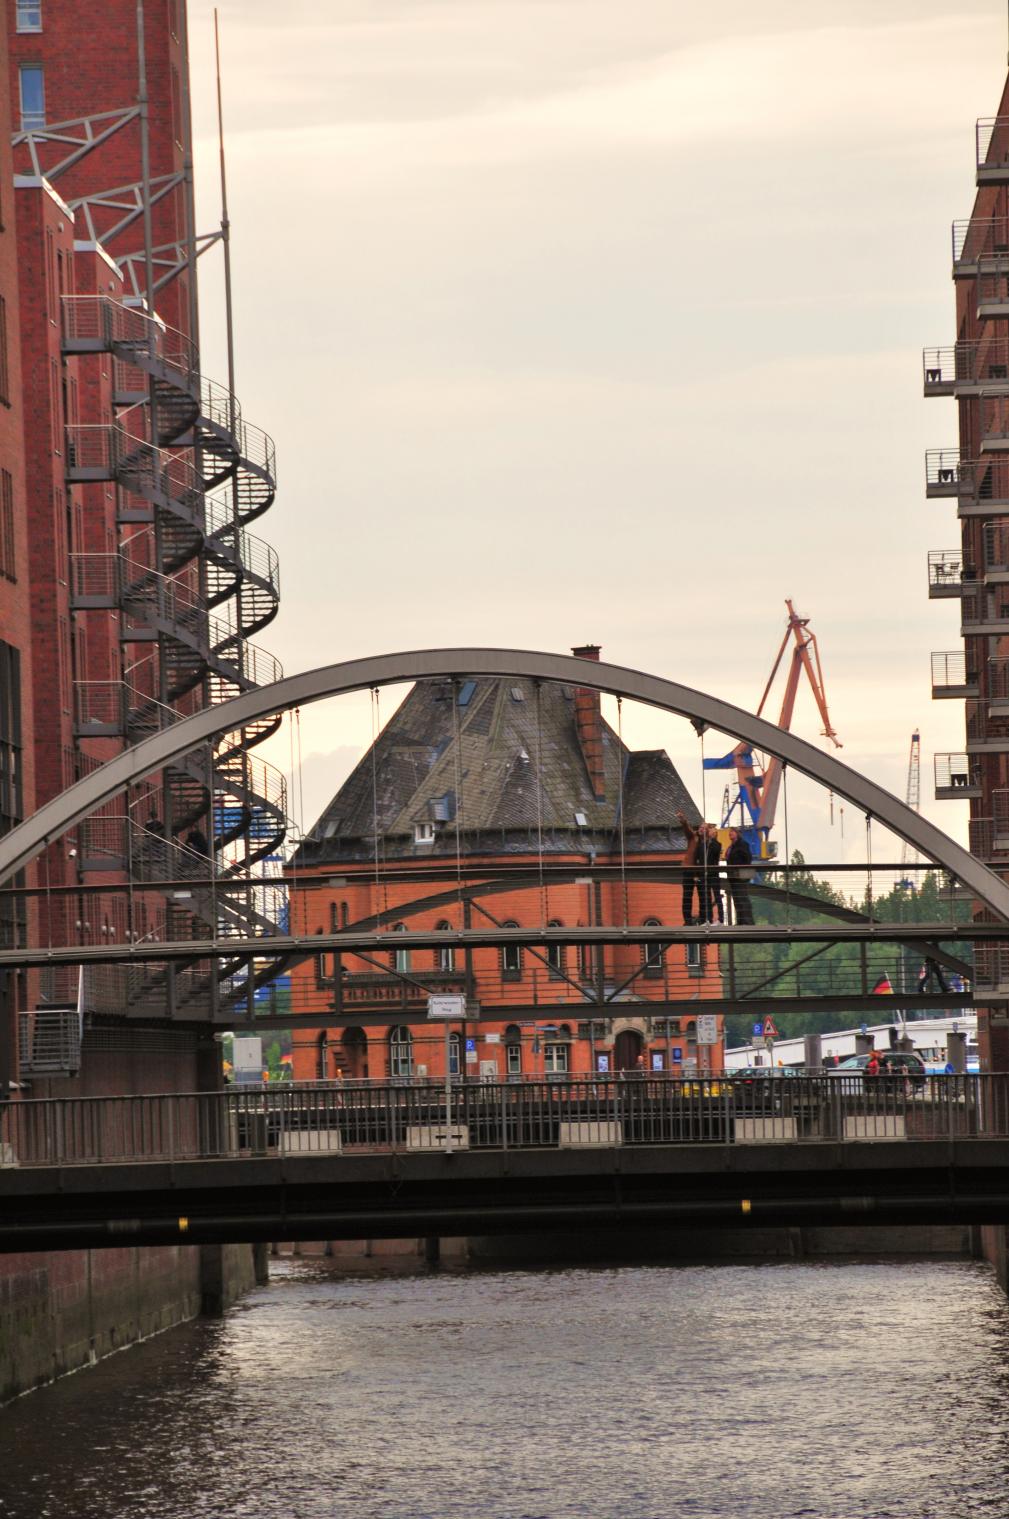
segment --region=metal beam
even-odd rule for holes
[[[606,692],[685,717],[728,736],[748,741],[827,787],[869,816],[877,819],[929,859],[949,870],[1002,924],[1009,923],[1009,886],[948,836],[885,789],[803,739],[716,697],[643,672],[566,655],[503,649],[454,648],[373,656],[315,669],[257,689],[200,712],[129,749],[45,805],[0,841],[0,882],[9,879],[69,827],[128,786],[133,785],[220,733],[238,730],[262,717],[333,696],[421,679],[458,677],[519,678],[563,683]]]

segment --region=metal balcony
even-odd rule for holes
[[[995,521],[984,524],[983,533],[983,552],[982,577],[985,584],[997,584],[1009,579],[1009,523]]]
[[[991,587],[964,588],[961,600],[961,636],[966,637],[1000,636],[1009,633],[1009,585],[997,584]]]
[[[987,863],[993,863],[1009,849],[1009,835],[996,836],[994,817],[970,818],[968,827],[969,849],[972,855]]]
[[[934,550],[928,553],[928,594],[930,599],[958,598],[961,594],[964,581],[972,582],[976,579],[974,570],[966,568],[963,563],[963,556],[961,550],[947,551]]]
[[[1009,217],[959,220],[952,224],[953,279],[973,279],[984,269],[1003,256],[1009,257]]]
[[[976,312],[978,320],[1001,320],[1009,317],[1009,257],[1001,256],[984,262],[976,277]]]
[[[975,945],[974,956],[974,993],[990,993],[1002,996],[1009,995],[1009,945],[979,942]]]
[[[959,518],[1009,515],[1009,454],[993,452],[980,459],[961,459],[959,448],[947,448],[926,451],[926,496],[930,499],[951,497],[957,499],[957,514]]]
[[[979,187],[985,185],[1009,185],[1009,117],[979,118],[976,124],[976,183]]]
[[[981,708],[968,714],[966,726],[966,746],[969,754],[990,753],[1009,753],[1009,718],[991,717]]]
[[[934,793],[936,799],[968,799],[982,796],[981,764],[966,753],[935,753],[934,758]]]
[[[979,416],[981,431],[980,449],[982,454],[1009,452],[1009,405],[1003,393],[994,396],[986,389],[980,397]]]
[[[993,718],[1002,718],[1009,717],[1009,658],[998,657],[987,660],[987,683],[986,703],[989,716]]]
[[[933,651],[931,655],[931,693],[933,699],[977,697],[979,691],[977,676],[975,671],[967,669],[966,656],[963,650],[951,651]]]
[[[1009,395],[1009,343],[1004,338],[985,341],[964,341],[945,347],[923,349],[923,387],[925,396]]]

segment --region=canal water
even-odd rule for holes
[[[185,1326],[16,1402],[0,1412],[0,1515],[5,1519],[331,1519],[774,1519],[955,1519],[1009,1513],[1009,1306],[986,1269],[968,1263],[828,1264],[497,1271],[346,1277],[319,1261],[273,1262],[274,1278],[222,1321]]]

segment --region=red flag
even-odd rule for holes
[[[872,989],[872,994],[893,994],[893,987],[887,975],[883,974],[877,980]]]

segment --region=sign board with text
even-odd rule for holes
[[[696,1036],[698,1045],[713,1045],[718,1043],[717,1017],[713,1014],[698,1014],[696,1021]]]
[[[448,994],[430,995],[427,1001],[427,1015],[429,1019],[454,1020],[463,1021],[466,1016],[466,998],[462,995]]]

